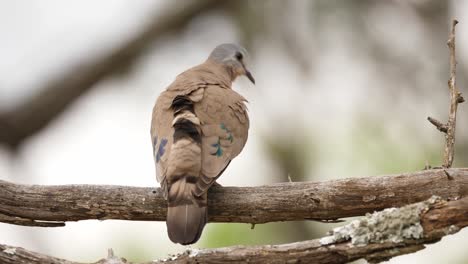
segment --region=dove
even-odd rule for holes
[[[254,85],[256,81],[247,67],[247,51],[242,47],[235,44],[221,44],[214,49],[205,62],[183,72],[159,95],[153,108],[151,126],[151,133],[156,171],[156,178],[160,184],[168,204],[167,217],[166,221],[168,236],[172,242],[184,245],[193,244],[199,240],[208,217],[207,204],[207,191],[223,173],[230,163],[242,150],[246,143],[248,137],[249,121],[246,104],[247,100],[231,88],[232,83],[238,76],[246,76]]]

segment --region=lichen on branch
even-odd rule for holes
[[[428,211],[436,202],[440,202],[442,198],[434,196],[423,202],[413,204],[399,208],[387,208],[382,211],[369,214],[362,218],[354,221],[344,226],[338,227],[334,229],[329,233],[332,235],[322,238],[320,241],[322,245],[326,245],[351,240],[352,245],[366,245],[370,243],[383,243],[387,242],[398,243],[405,241],[407,239],[422,239],[424,232],[420,219],[421,213]]]

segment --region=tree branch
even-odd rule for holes
[[[430,170],[406,174],[347,179],[323,182],[304,182],[282,183],[267,186],[253,187],[214,187],[209,190],[209,222],[235,222],[256,224],[277,221],[314,220],[333,220],[345,217],[357,216],[390,207],[398,207],[425,200],[434,195],[453,200],[468,196],[468,168],[460,169]],[[57,226],[67,221],[76,221],[90,219],[111,219],[157,221],[165,221],[167,205],[159,188],[152,188],[117,186],[83,185],[45,186],[15,184],[0,180],[0,221],[15,224],[36,226],[53,225]]]
[[[181,254],[162,260],[150,262],[154,264],[161,263],[287,263],[345,263],[363,258],[371,262],[379,262],[401,255],[411,253],[424,249],[424,244],[437,242],[444,236],[458,232],[462,228],[468,226],[468,198],[447,202],[432,198],[427,201],[409,205],[399,209],[393,208],[385,210],[355,221],[339,229],[335,229],[334,233],[345,229],[350,236],[338,241],[329,241],[329,237],[314,240],[278,245],[252,246],[238,246],[214,249],[190,249]],[[13,263],[33,263],[76,264],[74,263],[29,251],[24,249],[0,244],[0,262],[8,264]],[[117,258],[110,249],[107,259],[103,259],[95,263],[128,263],[125,259]],[[384,231],[386,236],[382,236],[380,226],[388,227],[391,221],[399,220],[401,225],[394,225]],[[373,238],[366,241],[356,242],[355,236],[365,235]],[[360,233],[358,228],[367,228],[368,232]],[[407,217],[410,213],[414,218]]]
[[[116,74],[121,73],[123,69],[127,69],[150,48],[152,43],[167,34],[179,30],[189,23],[195,17],[203,12],[208,11],[224,3],[223,1],[209,0],[202,1],[180,2],[171,10],[159,12],[141,32],[127,42],[102,56],[94,57],[70,68],[60,77],[52,80],[39,89],[37,93],[13,110],[5,113],[0,113],[0,142],[14,148],[20,145],[22,141],[43,128],[65,110],[67,106],[89,90],[102,80]]]
[[[451,30],[447,44],[449,48],[450,54],[450,77],[448,82],[448,86],[450,94],[450,100],[449,117],[446,125],[437,120],[429,116],[428,119],[437,129],[445,134],[444,162],[443,165],[444,168],[449,168],[452,166],[454,158],[455,135],[456,123],[456,117],[458,104],[464,102],[464,99],[456,86],[456,70],[455,41],[455,27],[459,21],[452,19],[452,26]]]

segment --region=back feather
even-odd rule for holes
[[[166,221],[169,237],[173,242],[185,245],[195,243],[200,237],[203,229],[206,223],[207,215],[207,196],[194,196],[193,192],[201,170],[201,136],[200,121],[194,112],[194,103],[189,96],[179,95],[173,99],[171,106],[174,112],[174,118],[172,124],[174,130],[168,169],[167,173],[167,177],[169,181],[168,196],[168,212]]]

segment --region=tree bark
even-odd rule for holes
[[[370,262],[380,262],[401,255],[411,253],[424,249],[424,244],[437,242],[444,236],[458,232],[462,228],[468,226],[468,198],[453,201],[423,202],[406,206],[406,208],[426,208],[426,210],[418,211],[418,221],[412,224],[421,224],[423,229],[421,238],[415,239],[405,239],[399,242],[375,241],[357,246],[348,241],[325,244],[320,239],[279,245],[251,246],[237,246],[214,249],[190,249],[179,255],[163,260],[152,261],[146,264],[169,263],[287,263],[345,263],[359,259],[364,258]],[[29,251],[24,249],[0,244],[0,262],[7,264],[35,263],[48,264],[79,264]],[[117,258],[110,249],[108,257],[95,263],[97,264],[112,263],[116,264],[128,262],[124,259]]]
[[[347,217],[357,216],[390,207],[400,207],[408,204],[422,201],[436,195],[452,200],[468,196],[468,168],[452,169],[426,170],[419,172],[395,175],[354,178],[322,182],[302,182],[280,183],[267,186],[251,187],[212,187],[209,192],[209,222],[232,222],[257,224],[278,221],[314,220],[327,221]],[[0,222],[31,226],[63,226],[66,221],[75,221],[91,219],[109,219],[159,221],[165,221],[167,205],[159,188],[98,185],[77,185],[47,186],[14,184],[0,180]]]

